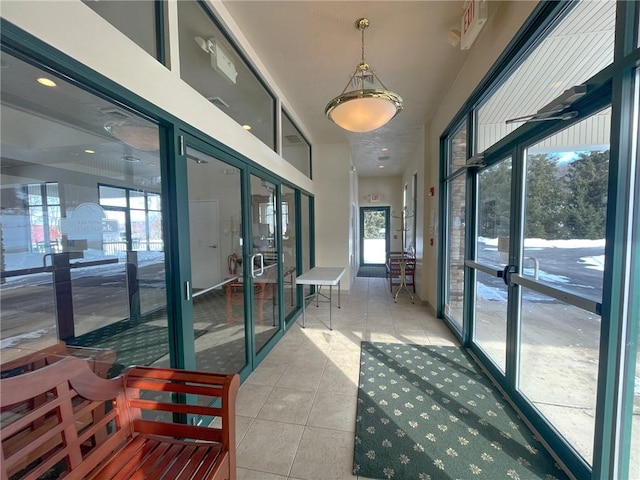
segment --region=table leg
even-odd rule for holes
[[[341,288],[340,283],[340,281],[338,281],[338,308],[341,308],[340,295]]]
[[[302,319],[302,328],[305,328],[305,319],[306,301],[306,297],[304,293],[304,286],[303,288],[303,303],[302,308],[303,306]]]
[[[332,330],[332,285],[330,285],[330,294],[329,298],[330,308],[330,330]]]

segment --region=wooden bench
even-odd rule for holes
[[[109,380],[96,376],[87,362],[77,358],[69,357],[31,372],[0,380],[2,414],[1,423],[2,451],[0,471],[2,480],[17,479],[34,480],[46,475],[50,478],[87,479],[201,479],[227,480],[236,479],[235,433],[235,403],[239,386],[239,375],[222,375],[210,373],[146,367],[132,367],[119,376]],[[188,425],[190,419],[201,416],[208,422],[215,418],[221,418],[220,427]],[[45,403],[28,402],[33,398],[46,396]],[[25,412],[24,405],[34,405]]]

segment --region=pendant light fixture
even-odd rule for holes
[[[375,130],[383,126],[399,113],[403,107],[403,99],[397,94],[388,90],[376,74],[365,61],[364,31],[371,24],[368,18],[359,18],[355,24],[356,29],[360,30],[362,35],[361,44],[362,58],[342,93],[329,102],[325,110],[326,116],[339,126],[348,131],[361,133]],[[365,88],[365,84],[373,84],[374,78],[383,88]],[[346,91],[350,85],[355,86],[354,90]]]

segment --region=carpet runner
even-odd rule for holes
[[[360,476],[379,479],[426,480],[452,479],[523,480],[527,479],[564,480],[568,478],[504,398],[466,352],[458,347],[448,347],[362,342],[360,376],[358,395],[353,472]]]

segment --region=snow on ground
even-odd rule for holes
[[[604,248],[605,244],[605,239],[598,239],[594,240],[582,239],[556,240],[550,240],[538,238],[525,238],[524,248],[555,248],[559,249],[578,248]],[[483,243],[488,246],[498,246],[498,238],[478,237],[478,242]]]
[[[580,259],[580,264],[584,265],[586,268],[593,269],[599,271],[604,271],[604,267],[605,257],[604,255],[598,255],[600,256],[582,257]]]

